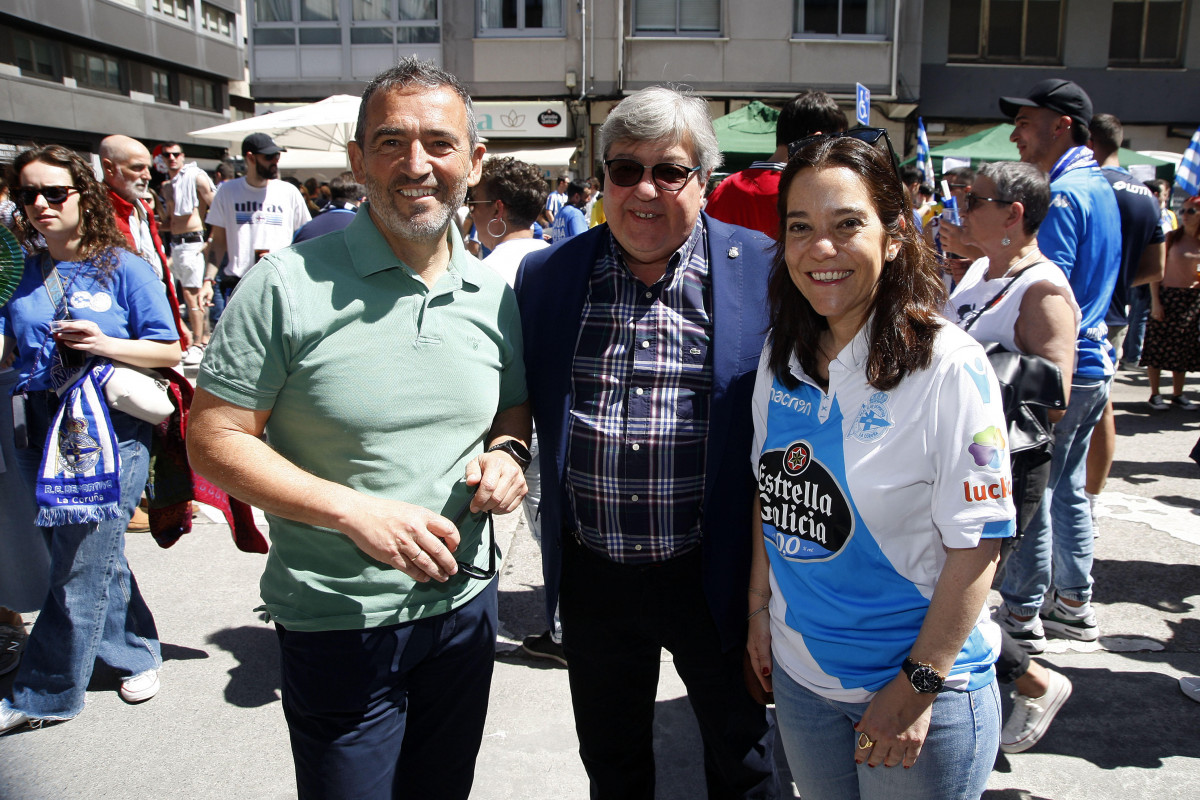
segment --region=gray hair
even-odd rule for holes
[[[691,144],[705,178],[724,163],[706,101],[687,87],[657,86],[644,89],[624,99],[610,112],[600,131],[601,150],[606,161],[613,143],[620,141],[645,142],[665,142],[671,144]]]
[[[997,162],[983,165],[977,174],[990,180],[996,185],[997,199],[1009,202],[1019,202],[1024,206],[1023,226],[1025,233],[1029,235],[1036,234],[1048,211],[1050,200],[1050,186],[1048,177],[1039,169],[1030,164],[1019,162]]]
[[[403,90],[415,87],[430,89],[449,88],[460,98],[465,106],[470,146],[472,150],[479,144],[479,136],[471,98],[465,86],[453,75],[439,68],[432,61],[423,61],[411,56],[402,59],[394,66],[378,75],[368,83],[362,94],[355,134],[355,140],[361,149],[365,144],[367,108],[371,98],[376,92],[397,89]]]

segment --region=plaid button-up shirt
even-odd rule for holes
[[[589,548],[621,563],[656,563],[686,552],[699,544],[712,373],[711,345],[711,283],[703,222],[699,219],[688,240],[671,258],[664,276],[649,288],[630,273],[611,234],[592,273],[572,370],[572,404],[568,421],[567,482],[576,528]]]

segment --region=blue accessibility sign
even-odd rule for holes
[[[870,90],[860,83],[856,83],[856,118],[858,123],[864,126],[869,126],[870,122]]]

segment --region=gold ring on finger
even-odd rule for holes
[[[865,732],[860,732],[857,742],[858,749],[868,749],[874,746],[875,742],[869,738]]]

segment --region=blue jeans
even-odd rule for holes
[[[1147,285],[1132,287],[1129,294],[1130,303],[1128,315],[1128,328],[1125,337],[1121,359],[1125,364],[1137,364],[1140,359],[1150,307],[1150,291]]]
[[[1095,380],[1077,376],[1073,381],[1066,415],[1056,425],[1054,431],[1054,449],[1049,480],[1042,503],[1007,561],[1000,591],[1011,612],[1023,617],[1039,613],[1047,591],[1054,586],[1058,595],[1080,602],[1090,601],[1092,590],[1093,534],[1089,503],[1085,495],[1086,461],[1092,430],[1101,417],[1110,393],[1112,378]]]
[[[34,626],[13,685],[13,697],[8,706],[35,719],[62,720],[75,717],[83,710],[86,691],[97,657],[124,676],[133,676],[162,667],[160,645],[153,617],[139,591],[124,554],[124,534],[147,481],[151,425],[114,410],[110,416],[118,440],[120,457],[121,518],[98,523],[63,525],[44,530],[51,551],[50,591]],[[39,393],[31,395],[30,426],[32,448],[19,451],[20,465],[32,495],[51,410],[48,404],[38,405]]]
[[[870,704],[830,701],[795,682],[778,664],[773,671],[773,685],[779,731],[792,777],[803,800],[977,800],[984,791],[998,751],[1000,734],[1000,699],[995,681],[973,692],[944,692],[935,699],[928,734],[915,765],[911,768],[858,765],[854,760],[858,734],[853,729]]]
[[[437,616],[379,628],[305,632],[276,627],[280,644],[282,700],[290,737],[300,800],[391,800],[401,798],[436,798],[468,800],[486,717],[495,652],[498,579],[493,579],[488,587],[462,607]]]

